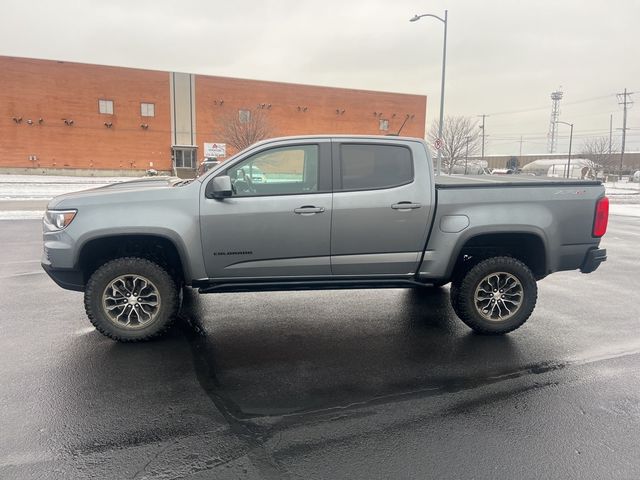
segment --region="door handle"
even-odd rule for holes
[[[325,207],[316,207],[312,205],[307,205],[294,209],[294,213],[302,215],[310,215],[318,213],[322,213],[325,211]]]
[[[391,205],[391,208],[395,210],[409,210],[414,209],[421,208],[421,204],[419,203],[414,203],[406,201],[402,202],[401,202],[394,204]]]

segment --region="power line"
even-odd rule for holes
[[[497,134],[492,135],[492,138],[497,139],[519,139],[522,135],[525,139],[530,138],[547,138],[547,134],[540,132],[534,132],[536,133],[507,134],[503,135]],[[594,134],[601,134],[608,133],[608,128],[607,130],[601,129],[595,129],[591,130],[582,130],[578,133],[573,136],[590,136]],[[568,138],[569,136],[565,134],[558,134],[556,138]],[[634,130],[629,128],[628,128],[628,130]]]
[[[549,106],[532,107],[516,110],[503,111],[499,112],[492,113],[489,115],[493,116],[508,115],[524,113],[543,110],[547,110]],[[565,102],[564,105],[575,105],[613,97],[613,94],[608,94],[574,101],[570,102]]]

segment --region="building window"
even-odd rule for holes
[[[108,100],[100,99],[99,102],[99,112],[100,114],[104,114],[113,115],[114,109],[113,101],[112,100]]]
[[[341,185],[341,190],[358,190],[390,188],[407,184],[413,181],[413,163],[410,150],[403,146],[343,144],[340,149]]]
[[[389,127],[389,120],[387,119],[380,119],[379,122],[379,130],[384,131],[388,131]]]
[[[195,169],[196,165],[196,160],[195,149],[191,148],[174,148],[174,160],[175,168],[182,168]]]
[[[141,116],[146,117],[154,117],[155,115],[155,104],[153,103],[141,103]]]
[[[239,122],[242,123],[246,123],[250,122],[251,118],[251,111],[249,110],[239,110]]]

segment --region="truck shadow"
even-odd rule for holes
[[[236,419],[302,413],[366,403],[386,402],[409,396],[426,396],[472,388],[494,382],[496,378],[523,374],[517,342],[508,336],[487,337],[474,334],[457,319],[450,306],[447,287],[417,290],[404,290],[317,292],[295,292],[270,294],[233,294],[199,295],[186,289],[181,313],[182,327],[190,345],[199,383],[219,408]]]

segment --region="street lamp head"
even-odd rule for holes
[[[413,22],[415,22],[419,20],[420,19],[420,15],[419,17],[417,14],[408,21]]]

